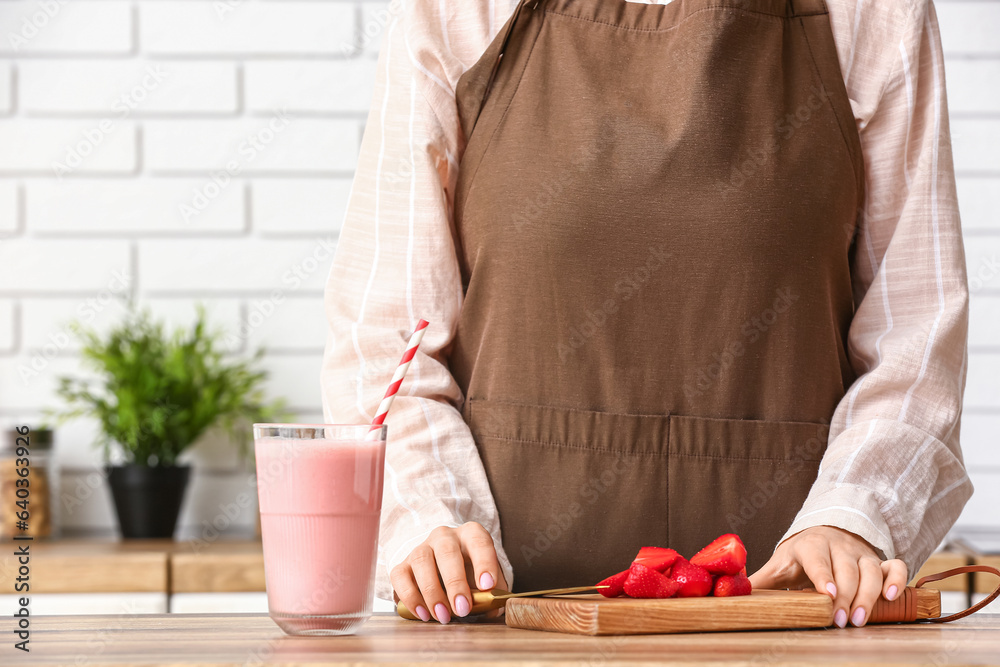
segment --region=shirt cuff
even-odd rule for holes
[[[854,484],[844,484],[840,486],[829,489],[808,498],[787,531],[778,542],[775,548],[788,538],[805,529],[816,526],[832,526],[851,532],[865,540],[874,547],[882,560],[895,559],[895,552],[889,528],[879,509],[877,498],[869,489]]]

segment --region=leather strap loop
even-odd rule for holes
[[[891,601],[880,599],[878,604],[874,605],[867,623],[886,623],[913,622],[917,620],[917,614],[916,595],[912,587],[904,587],[900,595]]]
[[[986,565],[967,565],[923,577],[915,584],[914,588],[922,587],[926,583],[942,580],[960,574],[972,572],[981,572],[990,573],[1000,577],[1000,570]],[[965,610],[942,617],[921,619],[921,621],[942,623],[960,619],[973,613],[984,607],[1000,596],[1000,583],[995,590],[986,598]]]

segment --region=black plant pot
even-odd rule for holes
[[[190,466],[149,466],[129,464],[122,466],[111,466],[107,468],[108,478],[115,504],[122,538],[172,538],[188,481]]]

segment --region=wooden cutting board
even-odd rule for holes
[[[533,598],[517,598],[507,601],[505,616],[508,627],[588,635],[623,635],[827,627],[833,625],[833,601],[828,595],[810,591],[788,590],[754,590],[750,596],[653,599],[605,598],[597,594]],[[940,593],[936,589],[914,589],[921,618],[940,616]]]

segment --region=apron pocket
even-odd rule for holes
[[[670,417],[668,474],[669,546],[689,557],[720,534],[733,532],[740,536],[748,549],[748,575],[757,570],[769,559],[777,542],[794,520],[817,476],[820,461],[826,448],[829,426],[823,423],[756,420],[718,419],[674,415]]]
[[[499,511],[504,549],[513,566],[516,592],[593,584],[627,567],[641,546],[667,544],[667,450],[669,418],[665,415],[630,415],[512,404],[485,400],[474,400],[466,402],[465,417],[472,431]]]
[[[794,518],[814,481],[827,443],[828,425],[822,423],[704,418],[678,415],[635,415],[505,403],[488,400],[467,400],[464,412],[479,451],[500,516],[502,543],[515,572],[515,591],[588,585],[626,568],[641,546],[670,546],[689,558],[719,534],[738,533],[748,548],[748,574],[767,562],[776,543]]]

